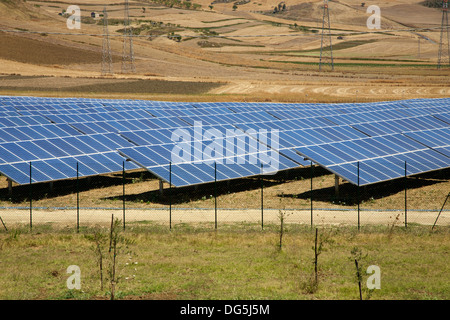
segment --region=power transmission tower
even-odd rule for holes
[[[420,48],[420,44],[421,40],[419,35],[418,40],[418,57],[416,58],[420,59],[420,55],[421,49]]]
[[[319,66],[319,70],[322,70],[322,65],[327,64],[331,66],[331,70],[334,70],[334,64],[332,50],[332,45],[331,30],[329,12],[328,4],[328,0],[324,0],[323,11],[322,31],[321,40],[320,59]]]
[[[124,34],[123,45],[122,68],[122,73],[135,72],[134,57],[133,45],[132,36],[132,27],[130,26],[129,11],[129,4],[128,0],[125,1],[124,20]]]
[[[103,34],[102,55],[102,75],[113,74],[113,70],[112,59],[110,43],[109,37],[108,26],[108,15],[106,9],[106,7],[104,7],[103,14],[104,25],[103,30]]]
[[[450,38],[448,20],[448,0],[443,0],[442,17],[439,48],[438,57],[438,64],[437,68],[439,69],[446,64],[446,56],[448,59],[448,66],[450,66]],[[447,42],[445,46],[445,41]]]

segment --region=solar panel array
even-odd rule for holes
[[[161,179],[178,187],[265,174],[310,165],[311,161],[327,169],[353,184],[365,185],[402,177],[406,174],[410,175],[450,167],[450,99],[423,99],[370,103],[315,104],[253,103],[198,103],[128,100],[25,97],[1,96],[0,101],[0,173],[20,184],[30,183],[30,166],[32,171],[32,182],[42,182],[103,174],[126,170],[145,168]]]

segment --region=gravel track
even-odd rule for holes
[[[129,223],[139,221],[148,221],[169,224],[170,214],[172,224],[183,223],[215,223],[215,209],[172,209],[171,215],[168,208],[160,209],[125,209],[125,221]],[[62,226],[76,226],[77,220],[77,209],[71,209],[52,210],[46,209],[33,209],[32,214],[32,221],[33,225],[50,223]],[[313,224],[318,225],[358,225],[358,210],[330,210],[318,209],[313,211]],[[370,211],[362,210],[360,214],[360,225],[399,225],[403,225],[405,220],[405,213],[401,211]],[[117,219],[123,220],[123,209],[79,209],[79,225],[101,225],[110,223],[112,214]],[[217,224],[246,222],[251,223],[261,223],[261,209],[236,210],[232,209],[217,209]],[[1,209],[0,216],[7,227],[13,225],[30,223],[30,211],[26,209]],[[407,211],[407,223],[414,223],[433,226],[439,213],[435,211]],[[285,223],[294,223],[311,224],[311,210],[287,210],[282,211],[286,214]],[[263,213],[263,224],[279,223],[280,210],[266,209]],[[436,225],[450,225],[450,212],[442,211]]]

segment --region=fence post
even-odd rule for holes
[[[405,183],[405,201],[405,228],[407,228],[407,161],[405,161],[404,165],[405,173],[404,177]]]
[[[261,174],[260,178],[261,186],[261,227],[263,231],[264,225],[264,220],[263,203],[263,179]],[[263,165],[261,162],[261,173],[263,173]]]
[[[215,206],[215,229],[217,229],[217,166],[215,161],[214,166],[214,194],[215,202],[214,200]]]
[[[169,164],[169,228],[171,231],[172,227],[172,185],[171,181],[172,171],[172,166],[170,161]]]
[[[77,198],[77,232],[79,232],[79,164],[77,160],[76,167],[77,175],[76,180]]]
[[[357,165],[357,196],[358,214],[358,232],[360,229],[360,189],[360,164],[358,160]]]
[[[7,227],[6,226],[1,217],[0,215],[0,220],[5,230],[8,231]]]
[[[311,229],[313,226],[313,185],[314,167],[312,161],[311,162],[311,171],[310,188],[310,195],[311,215],[310,220],[311,218]]]
[[[261,173],[259,177],[260,181],[261,193],[261,217],[262,221],[263,221],[264,211],[264,181],[262,173],[262,164],[261,166]],[[263,222],[262,223],[262,229],[263,227]]]
[[[434,223],[432,227],[432,231],[433,230],[437,222],[440,215],[444,208],[447,201],[450,196],[450,192],[449,192],[440,210]]]
[[[123,191],[123,230],[125,230],[126,223],[125,222],[126,217],[125,200],[125,161],[123,161],[122,175]]]
[[[33,197],[32,188],[32,163],[30,160],[30,169],[29,176],[30,191],[29,189],[30,195],[29,194],[30,199],[29,201],[30,203],[30,231],[32,231],[32,195]]]

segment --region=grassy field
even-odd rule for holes
[[[315,231],[306,225],[285,225],[280,249],[280,224],[267,225],[263,231],[256,225],[226,225],[215,231],[210,225],[176,225],[170,230],[157,224],[137,223],[128,226],[126,230],[117,229],[117,236],[114,298],[127,300],[148,299],[179,300],[235,300],[311,300],[316,299],[355,300],[360,299],[354,259],[358,259],[362,277],[362,296],[364,300],[446,300],[450,298],[450,285],[448,270],[450,227],[440,227],[433,230],[415,225],[407,228],[399,227],[378,227],[362,228],[359,233],[356,228],[318,228],[318,244],[322,244],[322,250],[318,258],[318,281],[314,286],[314,251]],[[111,279],[107,272],[112,269],[107,249],[109,229],[85,228],[78,233],[62,229],[54,229],[48,226],[39,226],[31,232],[19,228],[0,233],[0,299],[37,300],[80,299],[111,299]],[[81,271],[81,289],[68,289],[67,280],[70,275],[66,271],[70,265],[77,265]],[[366,271],[370,264],[380,267],[380,289],[367,289],[366,282],[369,276]],[[103,251],[103,289],[100,278],[99,257],[95,235],[99,236],[99,244]]]

